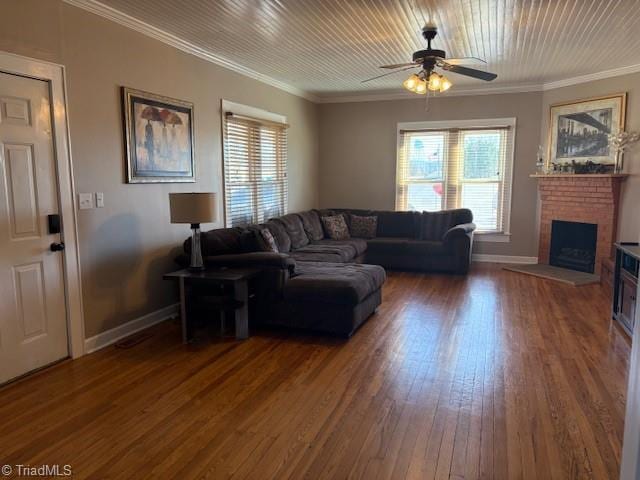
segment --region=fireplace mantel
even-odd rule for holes
[[[617,228],[618,207],[621,183],[630,175],[626,174],[580,174],[557,173],[553,174],[535,174],[530,176],[537,179],[540,198],[540,214],[539,263],[549,263],[552,226],[554,220],[585,223],[597,224],[597,239],[595,269],[595,274],[599,274],[602,260],[611,256]]]
[[[581,178],[586,178],[584,179],[593,178],[627,178],[630,174],[621,173],[613,174],[581,174],[559,173],[554,173],[552,174],[531,174],[530,177],[533,178],[562,178],[566,179]]]

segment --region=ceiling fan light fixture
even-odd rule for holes
[[[413,74],[407,78],[403,83],[403,87],[408,90],[412,92],[415,92],[417,86],[420,81],[419,77],[415,74]]]
[[[414,92],[422,95],[426,93],[428,86],[427,82],[424,80],[419,80],[415,88]]]
[[[446,77],[442,76],[439,90],[440,92],[444,92],[451,88],[452,84]]]
[[[428,89],[432,91],[439,91],[441,87],[442,81],[440,75],[434,72],[429,76],[428,85]]]

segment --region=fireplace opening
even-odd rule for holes
[[[552,220],[551,234],[550,257],[549,262],[551,265],[589,273],[593,273],[595,269],[597,238],[597,224]]]

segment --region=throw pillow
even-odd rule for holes
[[[343,215],[336,215],[332,216],[328,216],[322,217],[322,221],[327,234],[331,239],[336,240],[342,240],[349,239],[350,237],[349,231]]]
[[[258,239],[258,244],[260,245],[260,249],[265,252],[269,252],[278,253],[279,251],[275,239],[270,231],[266,228],[262,228],[256,232]]]
[[[376,236],[377,228],[377,216],[364,216],[350,215],[350,232],[351,236],[355,237],[366,238],[373,238]]]

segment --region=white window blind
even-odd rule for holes
[[[514,133],[514,125],[494,125],[485,127],[416,129],[400,129],[397,169],[396,210],[436,211],[457,208],[469,208],[473,213],[478,232],[495,233],[509,233],[509,225]]]
[[[273,217],[285,215],[287,205],[287,142],[286,125],[273,122],[256,120],[227,113],[224,118],[224,177],[225,199],[225,222],[227,227],[244,225],[263,222]]]

